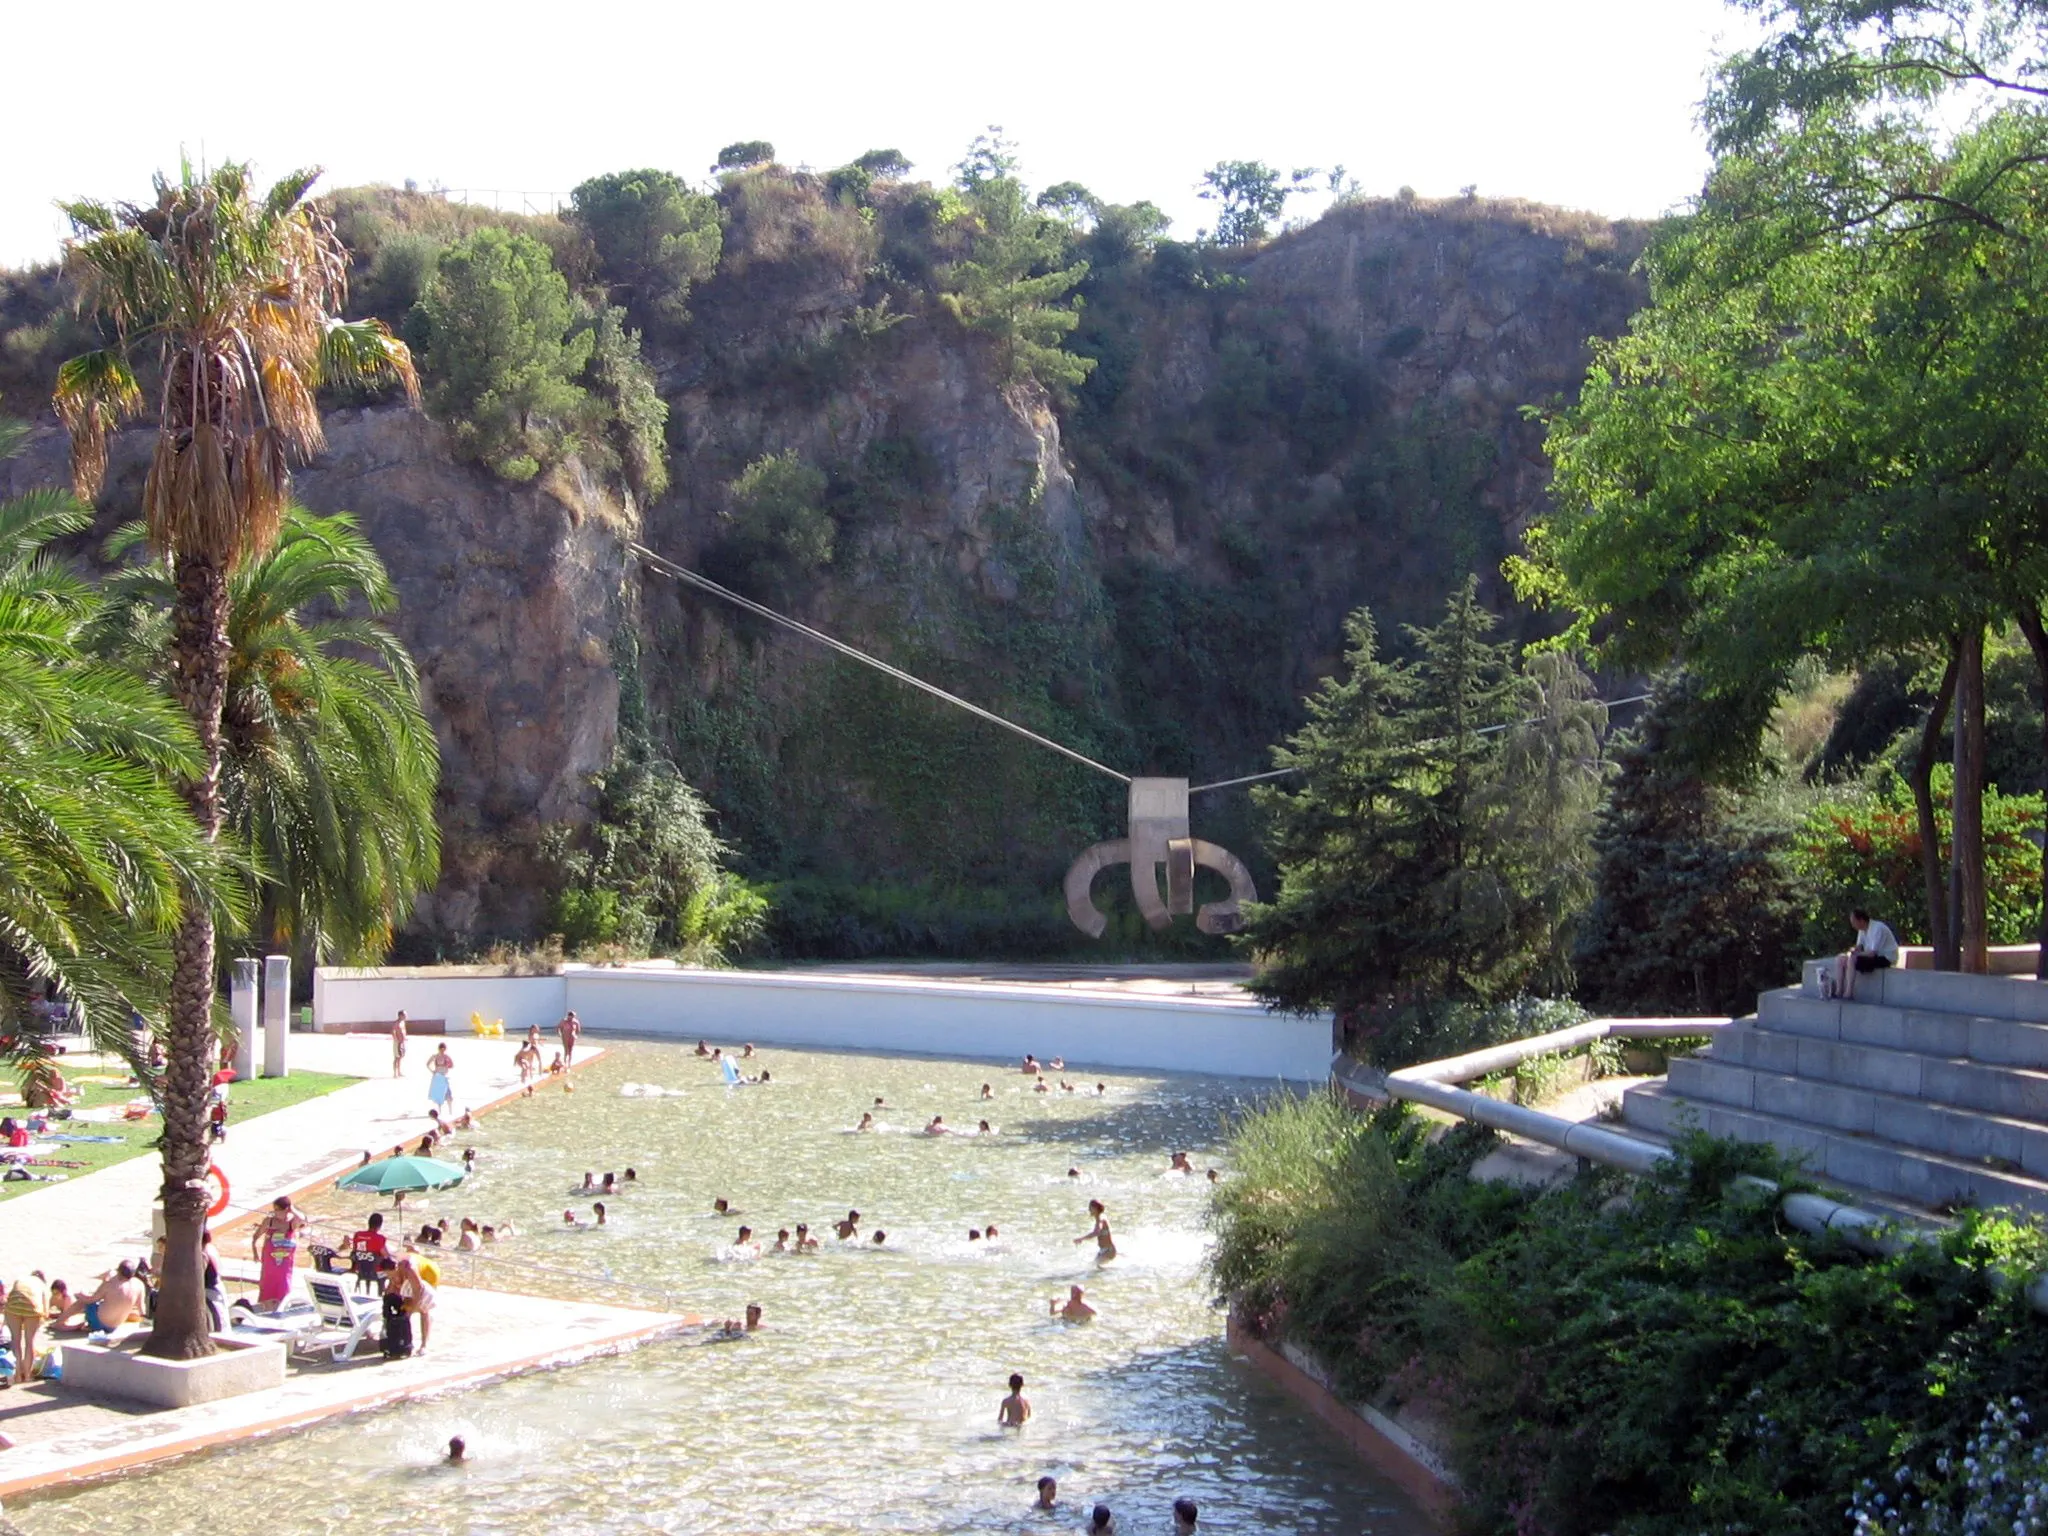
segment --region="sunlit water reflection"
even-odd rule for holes
[[[500,1254],[643,1288],[646,1303],[726,1317],[759,1300],[768,1327],[738,1342],[693,1338],[215,1453],[9,1511],[32,1534],[235,1529],[280,1533],[957,1532],[1074,1530],[1093,1501],[1109,1503],[1123,1532],[1169,1531],[1172,1498],[1196,1497],[1207,1529],[1413,1536],[1427,1528],[1395,1491],[1369,1474],[1314,1421],[1226,1354],[1201,1271],[1208,1181],[1165,1173],[1171,1149],[1188,1149],[1198,1171],[1221,1160],[1221,1117],[1248,1086],[1205,1078],[1067,1075],[1085,1093],[1033,1095],[1028,1078],[981,1064],[770,1050],[747,1066],[772,1070],[771,1086],[726,1089],[708,1064],[672,1046],[621,1045],[579,1077],[574,1096],[554,1093],[498,1111],[466,1139],[480,1153],[477,1176],[424,1209],[518,1224],[521,1235]],[[817,1256],[720,1257],[743,1219],[765,1235],[807,1220],[825,1241]],[[643,1185],[613,1200],[606,1230],[560,1230],[565,1205],[589,1216],[580,1176],[631,1165]],[[1023,1371],[1036,1416],[1022,1433],[997,1430],[996,1409],[1010,1371]],[[1069,1326],[1048,1317],[1048,1299],[1078,1281],[1102,1313],[1092,1325]],[[1107,1202],[1121,1256],[1098,1270],[1085,1207],[1091,1196]],[[829,1224],[852,1207],[889,1235],[885,1249],[835,1242]],[[1064,1517],[1028,1514],[1038,1476],[1060,1479]],[[930,1138],[916,1133],[935,1113],[964,1129],[987,1117],[997,1135]],[[453,1433],[467,1436],[476,1459],[461,1469],[436,1464]],[[877,1095],[879,1132],[849,1130]],[[993,1219],[1003,1234],[995,1246],[966,1239]],[[366,1207],[330,1200],[314,1207],[352,1216]],[[718,1195],[744,1215],[712,1216]],[[535,1275],[525,1290],[570,1282]]]

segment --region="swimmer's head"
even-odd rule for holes
[[[573,1210],[565,1209],[562,1215],[565,1224],[574,1224],[575,1218]]]
[[[1074,1179],[1078,1179],[1081,1173],[1077,1167],[1070,1167],[1067,1171],[1067,1177]]]
[[[856,1210],[850,1209],[846,1218],[852,1222],[858,1222],[861,1218],[861,1213]]]
[[[882,1229],[878,1229],[873,1233],[872,1242],[875,1246],[883,1246],[886,1240],[886,1234]]]
[[[999,1235],[997,1226],[993,1223],[989,1223],[985,1229],[985,1234],[986,1238],[993,1240]]]
[[[972,1242],[981,1240],[982,1234],[979,1228],[971,1229],[968,1234],[968,1240]]]
[[[1113,1522],[1112,1513],[1106,1505],[1098,1504],[1092,1510],[1089,1531],[1093,1533],[1102,1533],[1111,1530]]]
[[[979,1122],[978,1127],[979,1132],[986,1134],[991,1133],[991,1127],[989,1122],[984,1119]]]
[[[448,1444],[447,1459],[451,1462],[461,1462],[467,1460],[467,1449],[465,1440],[461,1435],[450,1437]]]
[[[752,1238],[752,1230],[750,1226],[742,1225],[738,1231],[736,1242],[740,1244],[746,1244]]]
[[[1219,1172],[1213,1167],[1209,1167],[1206,1174],[1208,1181],[1213,1183],[1219,1181],[1220,1177]]]
[[[1057,1494],[1057,1481],[1052,1476],[1046,1475],[1037,1480],[1038,1507],[1049,1509],[1054,1507]]]
[[[1090,1199],[1087,1208],[1092,1215],[1100,1216],[1105,1213],[1106,1208],[1100,1199]]]
[[[800,1222],[796,1230],[797,1235],[800,1239],[808,1234],[809,1230],[808,1225]]]
[[[1181,1497],[1174,1500],[1173,1511],[1177,1532],[1193,1531],[1197,1525],[1198,1507],[1195,1501],[1186,1497]]]
[[[787,1229],[779,1229],[777,1234],[778,1242],[787,1242],[792,1233]]]
[[[714,1211],[721,1215],[729,1212],[729,1201],[724,1197],[715,1197],[713,1203]]]
[[[624,1170],[622,1178],[622,1182],[632,1182],[637,1180],[637,1174],[635,1169],[629,1167]]]
[[[606,1208],[603,1201],[594,1202],[593,1210],[600,1224],[604,1222],[606,1215]]]
[[[877,1096],[873,1102],[875,1108],[881,1108],[885,1107],[884,1100],[881,1096]]]
[[[763,1309],[759,1303],[749,1303],[745,1310],[745,1326],[750,1331],[756,1329],[760,1325]]]
[[[1012,1392],[1020,1392],[1024,1387],[1025,1379],[1021,1373],[1013,1373],[1009,1378],[1009,1386]]]

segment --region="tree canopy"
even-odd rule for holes
[[[688,292],[716,269],[723,245],[716,200],[691,189],[678,177],[666,171],[645,169],[607,174],[584,181],[572,192],[572,217],[592,239],[603,275],[640,325],[676,325],[687,319]]]

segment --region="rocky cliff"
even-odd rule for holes
[[[648,344],[669,415],[670,491],[641,509],[571,463],[522,488],[455,461],[438,424],[394,406],[336,411],[327,453],[297,481],[308,505],[355,511],[389,563],[402,599],[395,623],[419,659],[444,753],[445,875],[416,920],[418,947],[448,951],[536,931],[544,894],[532,852],[542,827],[588,814],[587,776],[609,758],[623,707],[705,792],[752,872],[851,885],[1011,891],[1051,909],[1064,862],[1120,822],[1118,786],[638,568],[622,542],[628,535],[1124,770],[1220,777],[1257,771],[1336,652],[1343,613],[1369,602],[1388,631],[1430,617],[1451,584],[1476,569],[1496,599],[1498,561],[1543,502],[1541,434],[1521,410],[1569,395],[1585,369],[1587,336],[1618,332],[1639,300],[1639,229],[1526,205],[1480,201],[1350,205],[1249,253],[1175,247],[1091,272],[1074,348],[1096,359],[1092,376],[1066,401],[1003,377],[987,344],[935,305],[893,218],[834,204],[811,178],[786,173],[770,199],[731,196],[721,269],[691,296],[691,323]],[[766,573],[734,561],[730,484],[750,462],[784,452],[822,471],[835,537],[828,563]],[[1196,827],[1262,866],[1244,795],[1198,801]],[[52,428],[2,476],[16,485],[57,477],[62,449]],[[132,444],[118,456],[107,518],[126,516],[140,469]]]

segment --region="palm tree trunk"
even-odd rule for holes
[[[2018,612],[2018,622],[2033,655],[2042,689],[2043,705],[2041,724],[2044,765],[2048,765],[2048,634],[2039,611],[2031,605],[2023,605]],[[2044,836],[2042,856],[2042,875],[2043,905],[2037,936],[2037,978],[2048,979],[2048,836]],[[2044,824],[2043,832],[2048,835],[2048,824]]]
[[[212,910],[205,893],[193,891],[173,941],[174,964],[163,1093],[162,1194],[167,1236],[154,1325],[143,1352],[163,1359],[192,1359],[214,1352],[204,1295],[202,1245],[208,1203],[206,1109],[216,1055],[213,1009],[215,997],[215,937]],[[229,594],[226,563],[188,553],[177,558],[172,647],[177,695],[195,724],[205,769],[201,777],[180,786],[205,837],[217,838],[222,820],[219,790],[222,712],[230,651],[228,633]]]
[[[1918,754],[1914,760],[1909,781],[1915,804],[1928,915],[1928,932],[1935,970],[1953,971],[1959,968],[1954,931],[1949,923],[1947,882],[1944,874],[1940,834],[1932,796],[1931,781],[1943,726],[1954,694],[1960,658],[1960,639],[1952,644],[1936,697],[1923,724]]]
[[[1962,635],[1956,693],[1951,848],[1956,940],[1961,971],[1983,974],[1988,968],[1982,808],[1985,771],[1983,633],[1981,624],[1969,627]]]

